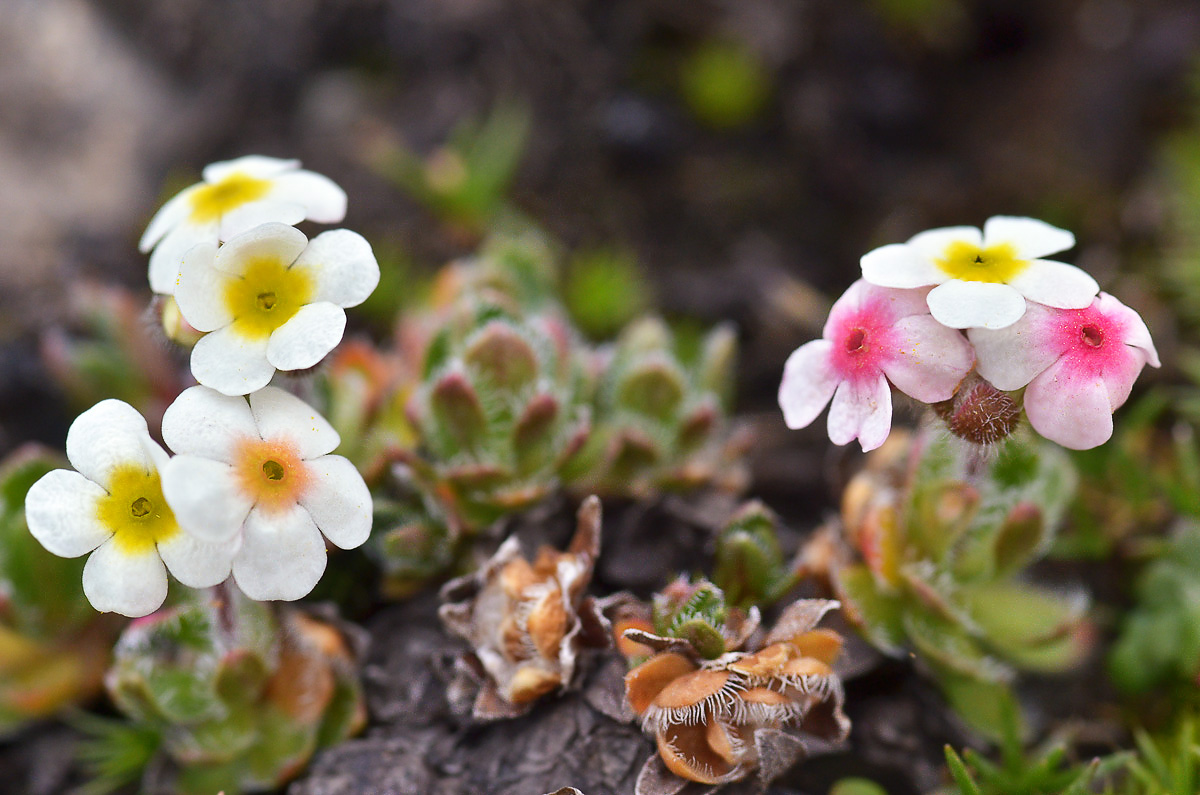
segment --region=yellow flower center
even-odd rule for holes
[[[1008,243],[982,248],[966,242],[954,242],[946,248],[943,258],[935,260],[935,264],[944,272],[953,278],[967,281],[1001,283],[1005,283],[1026,269],[1031,261],[1016,259],[1014,247]]]
[[[255,505],[272,512],[287,510],[298,502],[309,486],[309,474],[295,445],[287,440],[266,441],[254,438],[246,438],[239,443],[235,453],[234,464],[239,485],[244,492],[253,498]]]
[[[97,515],[100,522],[113,532],[115,543],[122,552],[132,555],[148,552],[158,543],[169,540],[180,531],[174,515],[163,496],[159,475],[156,471],[147,472],[135,464],[125,464],[114,468],[108,488],[109,494],[98,501]]]
[[[234,172],[215,183],[203,185],[191,195],[191,221],[199,223],[209,223],[217,220],[226,213],[240,206],[264,198],[272,185],[269,180],[255,178],[241,172]]]
[[[301,307],[310,302],[315,290],[314,281],[306,271],[290,267],[277,259],[263,258],[249,262],[241,278],[227,282],[224,296],[227,309],[234,319],[233,326],[243,336],[260,339],[266,337],[293,317]]]

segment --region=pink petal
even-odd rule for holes
[[[829,341],[821,339],[804,344],[790,355],[785,365],[783,379],[779,389],[778,400],[788,427],[794,429],[807,427],[824,409],[833,395],[839,380],[828,364],[829,354],[833,344]]]
[[[1009,391],[1024,387],[1066,352],[1060,343],[1059,335],[1051,333],[1051,324],[1059,312],[1029,301],[1024,316],[1013,324],[1001,329],[972,328],[966,333],[975,349],[978,373],[999,390]]]
[[[1144,353],[1146,362],[1156,368],[1161,366],[1159,358],[1146,324],[1138,312],[1125,305],[1112,295],[1101,292],[1098,297],[1096,305],[1099,310],[1107,316],[1118,316],[1125,322],[1124,343],[1129,346],[1139,349]]]
[[[1112,412],[1109,389],[1100,375],[1088,373],[1079,368],[1073,368],[1064,357],[1054,364],[1030,383],[1025,393],[1025,410],[1032,426],[1044,437],[1072,449],[1090,449],[1104,443],[1113,433]]]
[[[893,326],[901,340],[898,350],[881,364],[883,372],[898,389],[913,398],[928,403],[945,400],[953,396],[955,389],[974,364],[974,351],[961,332],[943,326],[927,313],[903,318]]]
[[[892,411],[890,388],[886,378],[881,374],[875,379],[862,379],[858,381],[844,381],[839,384],[834,395],[828,418],[828,430],[830,438],[835,444],[845,445],[857,437],[864,452],[875,449],[883,444],[889,434]]]

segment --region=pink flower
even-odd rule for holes
[[[864,452],[879,447],[889,435],[892,410],[889,382],[907,395],[927,403],[947,400],[973,365],[974,353],[962,334],[939,323],[930,315],[926,302],[927,289],[896,289],[876,287],[860,279],[835,303],[823,330],[823,339],[806,343],[788,357],[778,397],[788,428],[807,427],[833,398],[828,420],[829,437],[835,444],[845,444],[858,437]]]
[[[972,329],[968,333],[977,353],[979,373],[1000,390],[1014,390],[1028,385],[1024,399],[1025,412],[1035,430],[1047,438],[1071,449],[1089,449],[1105,442],[1113,433],[1112,413],[1127,400],[1135,380],[1145,364],[1160,367],[1158,356],[1145,323],[1137,313],[1109,294],[1102,293],[1084,309],[1057,309],[1030,302],[1026,314],[1013,325],[1000,330]]]

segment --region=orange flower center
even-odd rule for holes
[[[234,465],[239,484],[244,492],[252,496],[256,506],[271,512],[281,512],[295,505],[306,492],[310,482],[309,472],[294,443],[287,439],[266,440],[247,438],[240,442],[235,453]]]

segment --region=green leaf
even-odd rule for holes
[[[897,656],[903,653],[906,637],[903,619],[903,603],[893,596],[880,592],[873,575],[866,566],[854,565],[837,570],[835,574],[835,590],[846,606],[848,614],[861,622],[864,633],[870,642],[886,654]]]

